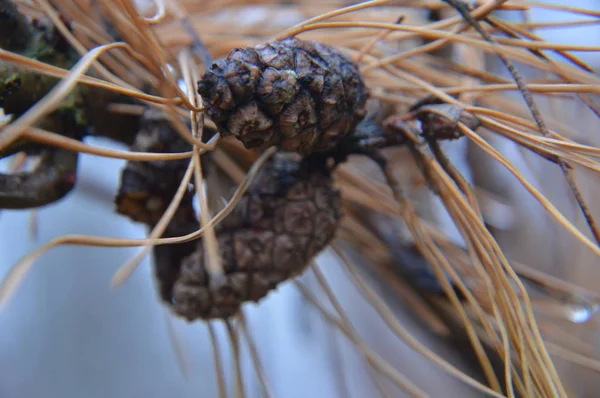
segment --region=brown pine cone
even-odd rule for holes
[[[166,209],[178,188],[190,159],[145,162],[128,161],[121,175],[121,184],[115,200],[117,212],[128,216],[135,221],[144,223],[151,226],[156,224]],[[138,152],[174,153],[191,151],[192,146],[180,137],[170,124],[167,117],[161,112],[149,109],[143,115],[140,120],[140,126],[130,151]],[[184,199],[182,206],[187,205],[191,206],[193,193],[190,189]]]
[[[183,262],[179,278],[174,286],[172,307],[175,313],[189,320],[202,319],[226,318],[237,313],[244,302],[251,301],[256,302],[265,296],[280,283],[302,272],[312,258],[325,248],[334,237],[341,216],[339,192],[331,186],[332,181],[328,171],[303,168],[296,154],[278,153],[263,169],[231,214],[216,227],[216,231],[225,278],[219,286],[211,285],[202,244],[199,240],[197,250]]]
[[[226,59],[215,62],[198,83],[198,91],[204,99],[208,115],[217,125],[223,136],[233,135],[242,141],[246,148],[256,148],[263,150],[274,145],[285,151],[292,151],[304,154],[330,150],[344,137],[353,130],[366,114],[367,91],[357,66],[342,55],[337,49],[321,43],[290,38],[281,41],[271,42],[257,46],[232,50]]]
[[[178,160],[143,162],[128,161],[122,171],[120,185],[115,201],[117,212],[130,217],[133,221],[142,222],[152,229],[160,219],[176,193],[190,160]],[[148,109],[140,119],[140,125],[130,150],[134,152],[147,152],[170,153],[191,151],[192,146],[181,138],[171,126],[166,116],[161,112]],[[169,304],[171,301],[173,285],[178,277],[181,261],[196,250],[196,242],[188,242],[180,244],[153,246],[154,270],[156,282],[161,298]],[[170,237],[186,235],[200,228],[193,205],[193,192],[190,188],[186,193],[162,237]]]

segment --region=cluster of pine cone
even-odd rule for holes
[[[326,247],[334,237],[341,217],[339,192],[333,188],[330,172],[320,154],[333,150],[357,127],[366,114],[367,92],[357,67],[334,48],[320,43],[291,38],[254,47],[233,49],[226,59],[214,62],[197,85],[207,109],[206,114],[217,126],[222,136],[235,136],[249,149],[263,150],[275,145],[279,150],[264,166],[232,213],[215,228],[225,278],[217,284],[212,283],[202,242],[198,240],[196,250],[180,263],[179,274],[174,283],[170,303],[174,312],[188,320],[226,318],[236,314],[243,302],[260,300],[282,282],[302,272],[314,257]]]
[[[155,272],[161,296],[175,313],[189,320],[227,318],[236,314],[244,302],[260,300],[279,284],[302,272],[314,257],[332,241],[341,218],[339,192],[333,187],[331,174],[321,156],[310,154],[332,149],[355,128],[364,114],[365,90],[356,67],[331,48],[320,44],[290,39],[252,49],[234,49],[226,60],[217,62],[205,75],[199,85],[209,106],[208,114],[217,124],[222,134],[234,134],[246,144],[259,137],[261,144],[246,146],[265,148],[276,144],[280,149],[265,164],[233,210],[215,229],[224,278],[216,283],[211,279],[202,240],[154,248]],[[151,227],[155,225],[175,194],[187,166],[187,160],[158,162],[129,162],[122,173],[121,184],[116,200],[117,211]],[[182,152],[191,149],[163,119],[149,112],[144,118],[131,151]],[[198,229],[199,225],[192,205],[194,192],[190,188],[163,236],[185,235]],[[260,129],[269,124],[268,131],[262,135]],[[307,69],[316,70],[317,74],[309,74]],[[268,123],[260,120],[269,117]]]
[[[357,67],[331,46],[291,38],[254,47],[233,50],[226,59],[215,62],[200,80],[198,87],[207,108],[207,115],[215,122],[222,136],[234,135],[248,148],[264,149],[276,145],[279,150],[268,160],[233,211],[215,228],[220,260],[225,277],[217,283],[211,280],[202,240],[171,247],[155,247],[156,274],[162,297],[175,313],[189,320],[227,318],[236,314],[244,302],[260,300],[279,284],[302,272],[314,257],[326,247],[334,237],[341,217],[339,192],[333,188],[331,174],[320,155],[311,160],[311,154],[330,151],[352,132],[364,117],[367,93]],[[180,181],[184,168],[184,164],[177,163],[178,171],[167,169],[166,163],[157,165],[164,171],[144,173],[141,169],[157,168],[156,162],[130,162],[124,173],[123,185],[118,201],[120,211],[148,224],[156,221],[147,203],[154,203],[156,209],[163,211],[177,188],[161,178],[150,179],[143,176],[168,174],[179,177],[168,181]],[[189,233],[193,223],[178,216],[182,212],[189,218],[191,202],[187,196],[167,232]],[[146,186],[146,194],[124,192],[125,187]],[[164,137],[159,141],[172,142],[175,132],[170,138]],[[165,130],[159,129],[153,136],[163,134]],[[144,150],[134,145],[133,150]],[[131,206],[133,201],[141,206]]]
[[[227,57],[212,64],[198,84],[208,115],[223,136],[234,136],[248,148],[262,150],[276,145],[278,151],[266,163],[235,208],[215,229],[224,278],[215,279],[208,270],[206,253],[201,239],[183,244],[154,247],[155,267],[161,296],[175,313],[189,320],[227,318],[236,314],[244,302],[260,300],[279,284],[300,273],[333,239],[341,217],[339,192],[333,188],[328,158],[340,163],[353,150],[403,144],[402,134],[390,136],[388,129],[366,117],[367,92],[357,66],[332,47],[319,43],[290,38],[249,48],[233,49]],[[122,185],[116,200],[118,211],[150,226],[154,226],[174,196],[188,163],[184,160],[173,162],[129,162],[122,175]],[[176,152],[192,150],[167,124],[155,118],[144,123],[131,149],[135,151]],[[435,104],[417,113],[423,103],[414,109],[427,134],[421,133],[425,139],[457,139],[455,126],[447,122],[463,115]],[[194,195],[190,187],[164,236],[186,235],[200,227],[192,204]],[[400,131],[408,127],[397,121],[393,126]]]

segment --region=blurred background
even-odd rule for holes
[[[0,397],[13,398],[46,397],[126,398],[193,397],[217,397],[217,388],[207,325],[201,323],[189,324],[169,317],[155,295],[149,257],[124,285],[114,290],[108,286],[114,271],[140,249],[135,248],[107,249],[71,246],[54,249],[40,258],[10,304],[0,314]],[[289,282],[257,306],[247,305],[249,329],[256,342],[274,397],[371,397],[374,388],[363,361],[348,341],[325,321]],[[600,263],[555,224],[515,181],[490,160],[464,142],[451,148],[453,158],[472,180],[503,197],[490,205],[498,239],[510,258],[599,292]],[[145,237],[145,228],[114,213],[112,201],[123,161],[81,155],[79,185],[65,200],[36,211],[0,211],[0,277],[20,258],[43,243],[66,233],[135,238]],[[330,253],[324,253],[318,261],[361,337],[380,355],[434,397],[458,397],[481,396],[410,350],[390,332],[384,322],[348,281]],[[526,154],[514,145],[498,140],[497,147],[523,170],[527,170],[529,179],[583,229],[584,224],[567,194],[559,169]],[[600,121],[587,109],[561,101],[558,109],[562,123],[576,127],[581,132],[580,142],[599,146]],[[469,367],[454,350],[431,334],[399,301],[391,302],[400,320],[416,337],[466,371]],[[560,43],[600,45],[600,25],[554,30],[543,29],[536,33],[549,40]],[[596,374],[558,360],[558,365],[577,397],[596,397],[600,387]],[[242,356],[247,397],[262,396],[245,347]],[[597,178],[581,173],[577,178],[590,204],[598,203],[600,196]],[[565,332],[594,337],[596,351],[600,344],[596,320],[583,324],[565,324]],[[226,377],[231,377],[233,367],[227,335],[221,324],[215,324],[224,360]],[[528,15],[534,22],[568,20],[574,17],[560,11],[540,11]],[[593,67],[600,68],[600,53],[576,54]],[[600,11],[600,1],[572,1],[570,4]],[[183,369],[174,352],[174,339],[184,353]],[[310,286],[316,286],[311,274],[301,278]],[[97,140],[89,143],[112,147],[108,141]],[[596,309],[589,306],[585,318],[591,317]],[[558,107],[548,101],[544,107]]]

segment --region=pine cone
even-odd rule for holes
[[[281,41],[272,42],[251,48],[233,49],[225,60],[218,61],[206,72],[198,84],[198,90],[205,102],[208,116],[215,122],[223,136],[233,135],[242,141],[246,148],[256,148],[263,150],[274,145],[282,150],[308,154],[313,152],[330,150],[355,128],[366,113],[367,92],[357,66],[344,57],[337,49],[320,43],[291,38]]]
[[[189,159],[146,162],[128,161],[121,175],[121,183],[115,200],[117,212],[130,217],[133,221],[141,222],[153,228],[160,219],[176,193],[189,163]],[[140,120],[140,126],[130,150],[134,152],[147,152],[170,153],[191,151],[192,147],[175,132],[162,112],[147,110]],[[196,242],[188,242],[180,244],[153,246],[154,265],[157,287],[161,297],[167,304],[171,302],[173,285],[179,276],[180,266],[183,260],[196,250]],[[186,235],[200,228],[193,205],[193,191],[188,189],[174,215],[169,223],[162,237],[170,237]]]
[[[279,153],[263,169],[231,214],[216,227],[216,231],[225,278],[225,282],[216,287],[211,285],[210,277],[206,270],[206,260],[201,240],[196,251],[183,262],[180,275],[174,287],[172,308],[178,314],[189,320],[200,319],[226,318],[237,313],[243,302],[250,301],[256,302],[265,296],[280,283],[302,272],[312,258],[325,248],[333,238],[341,217],[339,192],[331,186],[331,178],[328,171],[303,168],[296,155]]]
[[[151,225],[156,224],[166,209],[178,188],[187,168],[190,159],[145,162],[128,161],[121,175],[121,184],[115,200],[118,212],[129,217],[135,221]],[[152,110],[147,110],[140,120],[140,128],[130,149],[134,152],[174,153],[191,151],[192,146],[181,138],[173,129],[163,113]],[[182,203],[191,206],[193,192],[189,191]]]

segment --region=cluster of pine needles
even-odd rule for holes
[[[463,140],[470,140],[512,175],[563,229],[600,257],[600,231],[574,177],[576,169],[600,172],[600,149],[573,141],[577,132],[537,106],[541,97],[576,100],[600,118],[600,107],[593,100],[600,92],[600,77],[570,51],[600,51],[598,46],[568,45],[546,42],[531,31],[536,28],[560,28],[566,24],[511,22],[497,17],[497,13],[521,15],[532,8],[559,9],[580,17],[568,26],[597,23],[600,12],[528,1],[480,1],[469,7],[454,1],[400,1],[376,0],[350,5],[332,1],[273,2],[166,0],[136,4],[129,0],[30,0],[16,1],[22,12],[33,17],[47,17],[82,58],[68,71],[1,49],[0,61],[62,79],[41,101],[15,120],[0,122],[0,149],[23,137],[40,143],[82,153],[134,161],[191,159],[181,187],[195,177],[195,187],[205,186],[200,157],[210,151],[224,181],[207,178],[206,190],[197,190],[202,228],[187,236],[160,239],[182,196],[177,195],[147,239],[70,235],[46,243],[16,264],[0,288],[0,300],[4,305],[39,256],[58,246],[140,247],[139,252],[118,270],[112,284],[121,285],[156,245],[179,243],[203,237],[208,253],[218,253],[213,229],[232,209],[272,151],[257,155],[234,140],[222,140],[218,134],[206,143],[202,139],[203,126],[212,124],[203,118],[203,103],[195,88],[209,58],[224,58],[232,48],[249,46],[292,36],[323,42],[341,49],[359,65],[366,84],[386,115],[407,115],[412,104],[429,97],[454,105],[477,118],[481,127],[475,130],[460,122],[456,123]],[[458,379],[488,396],[567,397],[569,388],[555,368],[553,356],[599,372],[600,361],[571,349],[569,338],[554,331],[529,297],[529,286],[543,287],[550,297],[580,297],[595,303],[598,295],[507,259],[484,221],[476,188],[466,180],[439,147],[436,152],[415,144],[412,153],[403,147],[386,153],[389,169],[385,176],[359,159],[342,164],[335,172],[335,182],[343,194],[343,224],[331,249],[350,278],[398,337],[416,351]],[[112,113],[140,114],[149,106],[167,113],[174,127],[195,149],[189,153],[163,154],[101,148],[35,126],[59,105],[77,85],[88,85],[135,98],[138,104],[110,103]],[[485,385],[454,367],[410,334],[375,289],[363,280],[364,266],[355,261],[356,253],[412,307],[435,331],[444,334],[452,323],[452,333],[462,333],[468,340],[485,376]],[[559,168],[587,224],[581,231],[488,141],[495,135],[510,140]],[[310,267],[336,311],[329,311],[301,281],[293,282],[331,325],[343,333],[366,361],[382,396],[391,396],[380,380],[386,379],[415,398],[428,395],[424,389],[402,375],[361,341],[318,265]],[[380,230],[391,222],[410,232],[400,245],[413,245],[436,277],[445,294],[429,297],[426,291],[415,292],[395,271],[393,243]],[[466,244],[458,246],[437,225],[421,217],[412,193],[426,189],[438,196]],[[234,347],[238,347],[237,332],[251,341],[243,315],[227,324]],[[237,186],[224,207],[216,210],[209,197],[222,189],[219,184]],[[268,379],[261,370],[259,350],[250,343],[254,365],[268,397]],[[489,60],[498,60],[505,70],[498,75],[485,66]],[[298,23],[290,27],[277,22],[281,15],[293,15]],[[542,77],[527,80],[519,71],[526,68]],[[220,376],[217,381],[224,397],[225,382]],[[242,381],[238,371],[238,392],[243,395]],[[120,40],[107,31],[107,21]],[[215,366],[223,366],[216,350]],[[252,8],[261,10],[245,20]],[[372,222],[383,216],[389,223]],[[192,121],[189,130],[182,118]]]

